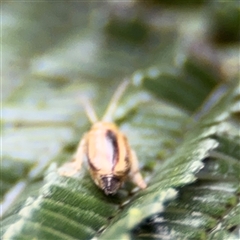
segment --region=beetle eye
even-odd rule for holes
[[[114,176],[104,176],[101,178],[102,182],[103,189],[106,195],[110,195],[115,194],[118,189],[120,188],[121,184],[121,183],[120,179]]]

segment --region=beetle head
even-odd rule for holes
[[[111,195],[115,194],[120,187],[122,182],[120,178],[113,175],[104,175],[106,176],[102,176],[101,179],[100,187],[103,189],[106,195]]]
[[[114,195],[121,186],[125,179],[125,176],[120,175],[108,174],[99,174],[98,171],[93,171],[92,169],[88,169],[90,170],[90,174],[95,183],[99,188],[103,190],[106,195]]]

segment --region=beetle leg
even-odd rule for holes
[[[80,142],[78,146],[77,151],[71,162],[66,163],[58,169],[58,173],[63,176],[72,176],[78,172],[81,168],[85,152],[85,137],[83,137],[83,138]]]
[[[139,170],[138,161],[137,155],[136,155],[135,151],[131,150],[131,169],[129,175],[131,179],[136,185],[142,189],[145,189],[147,186]]]

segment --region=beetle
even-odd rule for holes
[[[125,181],[128,176],[140,189],[145,189],[147,186],[139,170],[137,156],[134,150],[132,150],[125,135],[120,130],[112,120],[113,114],[121,97],[129,84],[129,80],[124,80],[119,86],[113,95],[113,96],[101,121],[99,121],[95,112],[90,102],[85,99],[82,101],[86,114],[92,125],[89,132],[85,133],[79,144],[75,155],[72,161],[63,165],[59,170],[60,175],[67,176],[71,176],[80,171],[84,157],[87,159],[88,169],[93,180],[98,187],[103,190],[106,195],[111,195],[115,194]]]

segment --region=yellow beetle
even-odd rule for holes
[[[85,155],[87,160],[89,171],[92,178],[96,185],[104,191],[106,195],[111,195],[116,193],[128,176],[139,187],[143,190],[147,186],[139,170],[137,157],[134,151],[130,147],[127,138],[111,120],[110,120],[119,100],[123,94],[129,83],[129,81],[125,80],[119,86],[112,98],[105,114],[101,121],[99,121],[94,110],[89,101],[85,100],[83,103],[87,115],[92,124],[92,126],[89,132],[85,133],[79,144],[77,151],[72,161],[72,162],[64,164],[59,170],[60,175],[71,176],[78,172],[81,168],[82,162]]]

